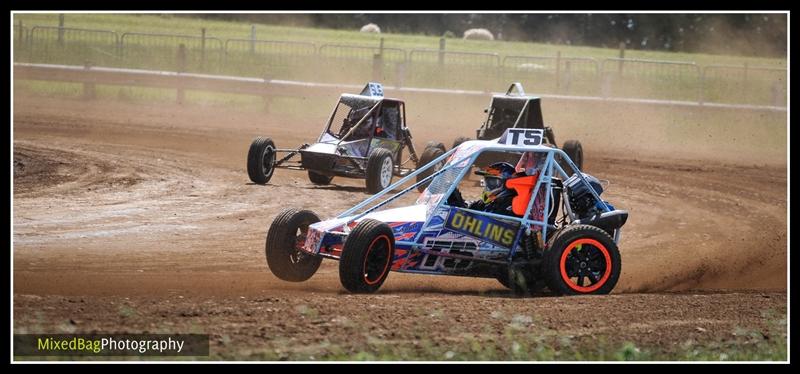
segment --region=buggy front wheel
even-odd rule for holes
[[[392,154],[389,150],[382,148],[375,148],[370,153],[367,161],[366,176],[366,183],[367,191],[373,194],[381,191],[390,185],[391,183],[394,172],[394,164]]]
[[[276,157],[276,150],[274,142],[270,138],[258,137],[252,141],[249,149],[247,161],[247,169],[250,180],[255,183],[260,184],[266,184],[271,178],[273,174]]]
[[[384,282],[390,270],[394,255],[394,237],[392,229],[385,223],[372,219],[364,219],[349,234],[342,250],[339,267],[340,281],[347,290],[354,293],[372,293],[378,290]]]
[[[302,251],[310,225],[320,221],[319,217],[314,213],[308,210],[289,209],[279,213],[269,228],[266,240],[265,254],[268,267],[275,276],[282,280],[294,282],[302,282],[313,276],[320,266],[322,258]]]

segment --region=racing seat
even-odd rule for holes
[[[512,200],[512,212],[516,215],[521,217],[523,216],[532,196],[531,197],[532,191],[536,184],[538,179],[538,173],[535,175],[507,179],[506,183],[506,187],[516,190],[517,195]]]

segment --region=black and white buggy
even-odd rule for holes
[[[360,94],[342,94],[323,131],[314,144],[304,144],[294,149],[277,148],[273,140],[267,137],[258,137],[252,142],[248,152],[247,169],[251,181],[258,184],[266,184],[271,178],[276,167],[297,170],[307,170],[310,181],[318,185],[328,185],[335,176],[365,179],[367,191],[371,193],[379,192],[389,186],[394,176],[403,177],[441,155],[445,150],[430,145],[419,158],[413,145],[411,134],[406,124],[404,101],[384,97],[382,86],[378,83],[368,83]],[[408,156],[404,159],[403,149],[408,151]]]
[[[544,125],[541,104],[541,98],[526,94],[521,83],[517,82],[511,84],[505,94],[493,94],[489,108],[485,109],[487,115],[486,119],[476,131],[476,140],[489,140],[499,138],[508,128],[518,128],[541,129],[544,133],[544,143],[558,147],[552,127]],[[582,144],[577,140],[567,140],[560,147],[580,169],[583,169],[583,151]],[[455,139],[453,143],[454,148],[471,138],[462,136]],[[479,159],[476,165],[485,166],[500,160]],[[567,168],[566,163],[559,158],[558,162],[563,168]]]

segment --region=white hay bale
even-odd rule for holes
[[[371,33],[381,33],[380,27],[374,23],[370,23],[365,25],[360,29],[360,32]]]
[[[477,28],[479,29],[469,29],[465,31],[463,35],[463,39],[478,40],[495,40],[494,36],[489,30],[485,29]]]

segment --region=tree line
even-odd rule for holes
[[[379,13],[349,14],[198,14],[185,16],[243,21],[257,23],[358,30],[363,24],[376,23],[383,32],[420,34],[453,37],[460,37],[466,29],[485,28],[492,32],[497,40],[519,41],[616,48],[622,43],[630,49],[778,57],[787,55],[787,14],[696,14],[611,14],[607,13],[585,14],[452,14],[383,14]]]

